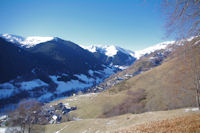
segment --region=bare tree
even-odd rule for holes
[[[22,133],[26,132],[30,133],[32,129],[34,124],[38,124],[39,122],[39,120],[41,116],[39,115],[41,111],[41,108],[42,104],[36,101],[30,100],[32,101],[24,101],[20,103],[18,108],[13,112],[10,114],[9,115],[9,119],[10,117],[9,122],[11,127],[18,127],[18,125],[21,129],[20,130]]]
[[[167,20],[166,27],[168,36],[169,35],[174,35],[180,40],[186,40],[181,42],[184,43],[185,50],[185,54],[186,54],[191,58],[190,63],[192,64],[188,64],[193,73],[194,83],[194,87],[196,90],[196,100],[197,106],[200,110],[200,47],[200,36],[199,38],[200,30],[200,0],[165,0],[163,5],[165,6],[164,10],[167,16]],[[185,38],[193,38],[188,41],[189,40]]]
[[[198,36],[200,33],[200,1],[198,0],[165,0],[163,4],[164,8],[165,6],[164,10],[167,16],[167,20],[166,27],[169,35],[171,34],[175,34],[178,39],[182,39],[188,37],[194,36]]]

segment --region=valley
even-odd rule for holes
[[[145,50],[133,52],[127,51],[130,55],[126,58],[130,60],[129,56],[133,56],[132,62],[128,67],[125,61],[126,69],[119,69],[114,62],[107,62],[104,64],[95,64],[101,66],[92,68],[90,64],[86,64],[89,68],[85,67],[81,73],[76,73],[76,68],[72,68],[75,73],[70,73],[64,69],[60,69],[60,72],[51,72],[51,66],[48,71],[43,70],[43,66],[38,63],[37,70],[33,69],[29,72],[16,79],[6,82],[0,84],[1,89],[0,91],[8,92],[2,95],[1,93],[1,102],[5,105],[12,103],[12,95],[14,95],[13,100],[16,102],[21,100],[14,98],[20,95],[24,95],[36,99],[41,102],[47,102],[41,111],[45,115],[45,126],[34,126],[34,128],[41,130],[45,129],[45,132],[64,132],[68,131],[85,132],[103,132],[107,131],[112,132],[127,132],[127,130],[141,131],[146,129],[140,128],[140,125],[150,125],[149,130],[151,129],[152,122],[156,120],[158,123],[176,119],[181,121],[182,116],[187,119],[191,116],[196,118],[199,114],[195,111],[185,111],[188,110],[194,110],[192,109],[179,109],[182,108],[188,108],[195,107],[195,90],[193,89],[192,76],[192,69],[184,63],[190,64],[191,56],[186,53],[183,59],[184,47],[181,43],[176,43],[172,41],[172,42],[161,43]],[[28,54],[42,52],[52,44],[55,48],[55,44],[58,40],[55,42],[50,42],[39,44],[31,48],[25,49],[18,46],[14,48],[22,50]],[[90,53],[91,49],[85,51],[82,48],[70,43],[70,47],[74,45],[88,54],[94,59],[99,59],[100,57],[93,56],[92,53],[106,54],[106,50],[104,51],[98,46]],[[63,50],[69,44],[64,41],[61,41],[59,45],[63,45]],[[59,55],[58,62],[61,56],[64,60],[69,55]],[[58,59],[50,54],[48,58],[56,60]],[[32,77],[26,77],[28,73],[32,73]],[[136,116],[140,118],[135,120],[130,119],[131,117],[135,118]],[[7,46],[15,46],[15,44],[8,43]],[[148,121],[145,121],[144,117],[148,117]],[[117,64],[118,67],[123,64]],[[32,60],[38,61],[37,58]],[[79,125],[78,129],[74,128]],[[109,49],[107,45],[105,49]],[[115,58],[115,56],[108,58]],[[151,116],[152,113],[156,115]],[[121,120],[126,118],[128,120]],[[158,112],[164,110],[164,112]],[[121,128],[115,128],[119,126]],[[195,56],[200,56],[199,54]],[[45,92],[42,96],[41,94]],[[173,112],[178,112],[177,114]]]
[[[0,133],[200,133],[200,11],[200,0],[106,0],[0,0],[0,114]]]
[[[57,37],[30,37],[24,38],[20,36],[8,34],[2,34],[0,39],[1,41],[1,59],[2,64],[0,69],[2,74],[0,78],[0,91],[5,93],[1,93],[0,98],[1,112],[4,112],[10,108],[14,108],[22,99],[36,99],[42,102],[46,102],[65,97],[71,96],[80,92],[84,93],[93,92],[99,92],[109,88],[118,83],[135,75],[140,72],[145,71],[161,63],[163,59],[167,57],[170,52],[167,47],[170,47],[175,42],[168,42],[159,44],[148,49],[135,52],[118,47],[112,46],[90,46],[86,47],[77,45],[72,42],[63,40]],[[121,77],[111,76],[113,74],[123,70],[138,61],[140,57],[155,51],[165,49],[162,56],[162,52],[155,53],[151,60],[146,60],[152,65],[147,68],[136,68],[139,70],[125,74]],[[115,77],[115,78],[108,81],[107,77]],[[7,52],[11,54],[11,57],[7,56]],[[3,108],[6,104],[7,108]],[[25,61],[25,64],[20,63]]]

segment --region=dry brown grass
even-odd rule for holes
[[[140,114],[128,114],[117,116],[106,118],[84,119],[78,121],[74,121],[57,124],[53,124],[47,125],[45,127],[45,133],[54,133],[59,130],[64,129],[59,133],[112,133],[114,132],[119,133],[120,131],[123,133],[139,132],[140,133],[145,131],[146,130],[150,132],[148,133],[163,131],[174,132],[176,128],[177,129],[180,128],[180,133],[183,129],[189,132],[186,133],[194,132],[194,133],[199,131],[198,126],[200,122],[200,111],[192,111],[192,108],[185,108],[183,109],[165,111],[149,112],[148,112]],[[138,131],[133,129],[138,128]],[[155,129],[153,128],[158,128],[159,129]],[[145,129],[144,131],[141,129]],[[172,128],[169,130],[167,129]]]
[[[145,101],[146,97],[145,90],[143,89],[139,89],[135,91],[133,91],[129,90],[127,93],[127,97],[119,104],[115,106],[111,109],[107,111],[103,112],[103,117],[110,117],[124,114],[129,113],[140,113],[144,112]]]
[[[192,114],[192,115],[180,117],[178,118],[169,119],[158,121],[151,122],[134,126],[128,129],[118,130],[120,131],[116,131],[113,133],[199,133],[200,131],[200,114]]]
[[[79,96],[71,97],[57,101],[50,104],[54,104],[59,102],[68,103],[72,106],[77,106],[78,110],[69,113],[82,119],[97,118],[103,115],[106,116],[105,113],[110,114],[107,116],[114,116],[118,114],[131,113],[140,113],[148,111],[153,111],[168,110],[187,107],[192,107],[196,106],[195,96],[196,92],[194,88],[193,77],[192,71],[189,67],[191,61],[189,56],[184,56],[184,48],[180,48],[180,50],[170,56],[159,66],[155,67],[136,76],[122,82],[105,91],[92,96]],[[133,95],[129,95],[129,92],[136,92],[141,89],[145,91],[145,99],[139,100],[137,104],[137,96]],[[127,71],[131,73],[135,71],[135,69],[139,67],[141,63],[139,62],[134,65],[139,66],[135,68],[133,66],[125,71]],[[112,110],[119,111],[113,115]],[[119,75],[123,73],[123,72],[119,72]],[[77,99],[71,101],[69,99]],[[137,108],[141,109],[138,112]]]
[[[135,91],[138,89],[142,88],[145,90],[146,94],[146,103],[144,107],[145,111],[151,111],[166,110],[179,108],[196,106],[195,99],[195,95],[196,93],[194,88],[193,79],[193,74],[191,69],[189,69],[190,61],[190,57],[186,56],[184,59],[184,48],[180,48],[168,58],[167,58],[163,64],[148,71],[142,73],[124,82],[123,87],[125,85],[124,90],[128,90]],[[120,84],[108,89],[113,91],[116,90],[119,94],[122,87],[122,85],[121,86]]]

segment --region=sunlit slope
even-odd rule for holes
[[[148,130],[144,130],[147,129],[152,129],[150,131],[155,132],[156,130],[158,133],[160,128],[163,131],[169,130],[169,126],[174,127],[171,129],[176,129],[177,133],[181,131],[185,133],[189,133],[186,131],[192,131],[196,132],[200,131],[198,126],[200,123],[199,117],[200,117],[199,111],[192,111],[192,109],[189,110],[191,111],[185,111],[188,109],[179,109],[177,110],[164,111],[152,112],[148,112],[140,114],[128,114],[109,118],[97,119],[86,119],[75,121],[58,124],[54,124],[48,125],[45,126],[45,133],[77,133],[101,133],[124,132],[124,133],[137,131],[138,132],[148,132]],[[174,125],[169,125],[171,124],[166,122],[173,122],[172,124]],[[184,122],[182,119],[186,120],[188,120]],[[157,125],[153,124],[156,123]],[[186,132],[183,131],[185,130]]]
[[[189,57],[183,53],[183,48],[180,49],[167,58],[161,65],[153,68],[129,79],[122,82],[107,90],[103,92],[91,95],[84,96],[80,95],[80,96],[71,97],[50,103],[52,104],[60,102],[67,103],[71,105],[79,107],[76,111],[72,111],[70,114],[82,119],[88,118],[107,117],[119,115],[127,113],[140,113],[148,111],[153,111],[174,109],[179,108],[196,106],[195,99],[195,93],[192,69],[188,68],[191,66],[190,57]]]
[[[183,49],[181,48],[173,54],[168,58],[161,65],[143,73],[136,76],[120,84],[115,86],[109,90],[107,90],[111,92],[120,93],[119,90],[131,90],[133,91],[139,89],[144,89],[146,94],[145,104],[144,109],[145,107],[145,111],[160,110],[164,110],[178,108],[182,107],[195,106],[195,93],[192,68],[191,70],[190,68],[191,64],[190,63],[190,57],[186,56],[184,56]]]

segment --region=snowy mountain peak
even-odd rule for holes
[[[56,38],[52,37],[41,37],[37,36],[25,37],[27,38],[19,36],[10,34],[1,34],[0,37],[4,38],[5,39],[10,42],[18,44],[22,47],[29,48],[34,46],[40,43],[41,43],[53,40],[54,39]]]
[[[167,47],[172,45],[175,44],[175,41],[165,41],[167,42],[163,42],[155,45],[142,50],[135,51],[134,57],[138,59],[144,55],[147,54],[149,54],[157,50],[160,50],[168,48]]]
[[[112,45],[108,46],[110,45],[92,45],[90,46],[80,46],[85,49],[86,49],[91,52],[93,53],[98,51],[99,52],[100,52],[108,56],[108,57],[112,57],[116,55],[118,51],[125,53],[125,54],[133,56],[134,54],[134,52],[129,50],[124,49],[117,46]]]

